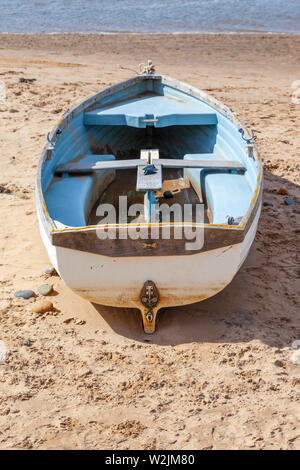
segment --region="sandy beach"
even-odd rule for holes
[[[0,105],[0,210],[2,222],[0,228],[0,341],[6,352],[0,365],[0,449],[300,449],[300,352],[298,366],[292,343],[300,338],[299,254],[300,214],[300,105],[296,101],[297,90],[291,86],[300,76],[300,36],[283,34],[139,35],[28,35],[0,34],[0,80],[6,87],[6,101]],[[264,163],[264,201],[274,204],[263,207],[257,235],[246,262],[228,287],[213,298],[190,306],[171,308],[159,314],[157,332],[149,337],[142,332],[139,311],[90,304],[70,291],[58,276],[42,274],[49,261],[40,236],[35,209],[34,185],[37,163],[48,133],[64,111],[97,91],[134,75],[139,64],[149,58],[155,63],[157,72],[171,76],[204,90],[236,111],[243,121],[255,132]],[[37,314],[30,311],[36,299],[23,300],[14,297],[14,292],[21,289],[36,289],[46,282],[54,286],[50,299],[56,309],[48,314]],[[286,206],[283,199],[288,195],[297,205]],[[36,79],[30,83],[20,82],[22,78]]]

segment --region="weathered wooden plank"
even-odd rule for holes
[[[165,127],[175,125],[216,125],[218,121],[216,113],[211,107],[202,101],[191,100],[186,96],[182,95],[180,100],[173,100],[164,95],[153,93],[152,95],[146,94],[147,95],[140,94],[138,99],[134,99],[130,96],[122,101],[113,103],[109,106],[100,107],[88,110],[84,114],[84,125],[106,125],[129,126],[140,128],[144,128],[149,124],[155,127]]]
[[[174,238],[174,226],[170,230],[170,238],[165,240],[162,236],[162,229],[160,228],[158,238],[153,238],[153,234],[150,227],[146,228],[148,232],[148,238],[135,240],[129,237],[123,239],[119,234],[124,233],[124,228],[117,227],[116,231],[116,239],[100,239],[97,235],[97,229],[84,230],[78,231],[54,232],[52,235],[52,241],[53,245],[91,253],[100,254],[112,257],[161,256],[190,255],[236,244],[243,241],[245,234],[243,229],[230,228],[226,229],[218,228],[198,228],[198,230],[204,230],[204,245],[199,249],[186,250],[186,243],[194,242],[183,235],[181,239]]]
[[[161,164],[165,168],[194,168],[214,170],[236,170],[245,171],[245,167],[243,166],[241,162],[236,161],[216,160],[193,160],[171,159],[160,159],[158,163]]]
[[[80,251],[104,255],[112,257],[137,256],[161,256],[190,255],[215,249],[230,246],[242,242],[251,226],[254,219],[261,205],[262,191],[261,186],[254,206],[248,219],[243,229],[231,228],[204,227],[204,243],[200,250],[186,250],[186,242],[191,243],[184,236],[180,239],[174,239],[174,226],[170,231],[170,239],[162,239],[162,229],[160,228],[158,238],[151,238],[151,227],[148,228],[148,239],[142,239],[134,240],[130,238],[123,240],[119,235],[123,229],[119,226],[116,230],[116,239],[100,239],[97,235],[97,229],[84,229],[77,231],[52,232],[52,245],[74,249]]]
[[[70,163],[62,164],[57,167],[55,172],[56,174],[67,173],[74,174],[87,173],[100,170],[105,170],[112,169],[116,170],[129,169],[135,169],[139,165],[147,166],[147,160],[135,159],[130,160],[118,160],[110,161],[88,162],[74,162]]]
[[[132,169],[139,167],[145,167],[147,164],[147,160],[141,159],[131,159],[129,160],[122,160],[91,162],[77,162],[62,164],[57,167],[56,174],[68,173],[73,174],[87,173],[100,170],[115,169],[113,170]],[[225,171],[230,170],[245,171],[245,167],[239,162],[235,161],[215,160],[217,161],[207,160],[193,160],[171,159],[160,159],[154,161],[155,167],[172,168],[195,168],[211,170],[223,170]]]

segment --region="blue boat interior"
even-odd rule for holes
[[[234,170],[216,170],[192,168],[164,169],[162,189],[152,194],[158,202],[189,204],[203,203],[205,207],[205,222],[212,224],[233,224],[238,225],[249,209],[257,184],[257,163],[255,159],[248,156],[246,145],[238,128],[223,114],[202,100],[149,77],[89,105],[76,114],[57,138],[52,156],[44,161],[42,169],[42,188],[47,209],[57,228],[68,227],[82,227],[98,223],[97,208],[100,203],[113,203],[117,210],[119,196],[128,196],[128,205],[152,200],[136,189],[137,170],[100,170],[80,175],[65,173],[59,176],[55,173],[58,165],[75,162],[91,162],[136,159],[140,158],[141,151],[158,149],[160,158],[188,160],[234,161],[242,163],[246,170],[242,173]],[[128,222],[132,222],[136,218],[128,216]],[[138,221],[143,221],[144,214],[140,214]]]

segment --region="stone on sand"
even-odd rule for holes
[[[4,341],[0,340],[0,364],[3,365],[6,363],[7,351],[6,343]]]
[[[52,302],[45,300],[42,300],[38,301],[32,305],[32,312],[37,313],[45,313],[50,311],[54,309]]]
[[[43,284],[38,287],[38,291],[40,295],[46,296],[50,294],[52,290],[52,286],[48,284]]]
[[[268,207],[273,207],[273,203],[266,201],[263,203],[263,206],[267,207],[270,206]]]
[[[294,205],[296,204],[294,200],[293,199],[288,197],[289,198],[285,198],[284,201],[284,203],[287,205]]]
[[[288,190],[287,192],[286,188],[282,187],[280,187],[277,193],[281,195],[288,195]]]
[[[290,359],[291,359],[291,362],[295,365],[299,365],[300,363],[300,350],[296,350],[298,351],[294,351]]]
[[[31,290],[21,290],[14,293],[14,297],[27,299],[34,297],[35,297],[35,292]]]
[[[283,361],[279,360],[276,360],[274,363],[275,366],[280,367],[284,367],[284,365]]]
[[[52,266],[47,267],[44,271],[44,274],[51,276],[51,275],[55,275],[56,273],[56,271],[54,267]]]

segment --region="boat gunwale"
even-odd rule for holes
[[[66,227],[62,229],[56,228],[53,220],[49,214],[45,202],[41,184],[42,167],[46,159],[49,143],[55,144],[61,133],[57,134],[57,130],[61,131],[79,114],[94,103],[104,98],[124,89],[129,88],[140,81],[147,80],[159,80],[164,84],[203,101],[215,109],[221,114],[228,119],[238,128],[242,127],[248,138],[251,139],[251,134],[245,124],[242,122],[234,111],[208,94],[186,83],[164,75],[156,74],[143,74],[111,86],[90,96],[72,109],[66,111],[56,125],[50,130],[48,141],[42,151],[38,164],[36,176],[36,194],[37,210],[43,214],[42,221],[46,225],[48,237],[55,233],[101,229],[101,226]],[[239,225],[215,224],[209,224],[205,223],[201,224],[194,223],[174,222],[173,226],[197,226],[211,229],[238,230],[243,230],[245,229],[261,193],[263,169],[262,162],[256,142],[253,142],[253,149],[256,156],[255,160],[258,162],[258,171],[256,188],[248,210]],[[139,226],[172,226],[172,223],[160,223],[136,224]],[[113,224],[104,228],[133,227],[133,224]]]

